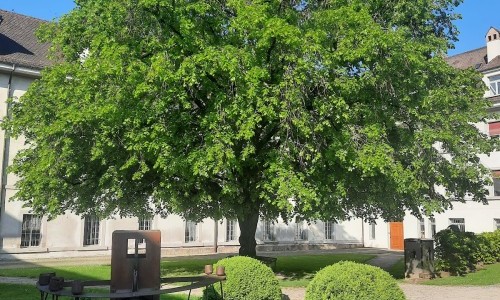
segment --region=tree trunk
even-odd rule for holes
[[[240,243],[239,255],[244,256],[256,257],[256,243],[255,236],[259,215],[258,211],[256,212],[251,212],[243,216],[238,216],[238,221],[240,229],[239,245]]]

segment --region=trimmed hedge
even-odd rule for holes
[[[489,249],[493,258],[491,259],[492,263],[496,262],[500,262],[500,229],[497,230],[493,232],[485,232],[479,235],[489,241]]]
[[[281,291],[278,280],[272,270],[258,260],[249,257],[241,256],[234,256],[236,257],[226,258],[219,261],[214,265],[214,272],[218,266],[225,266],[226,279],[223,283],[224,300],[282,300]],[[207,289],[204,292],[208,299],[213,300],[221,299],[219,285],[215,285],[215,288]]]
[[[368,265],[345,261],[338,263],[324,268],[317,273],[306,289],[306,300],[366,300],[370,299],[385,300],[395,300],[406,299],[404,294],[397,284],[396,280],[388,273],[380,268]]]

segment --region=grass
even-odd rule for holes
[[[69,280],[77,279],[86,280],[102,280],[110,278],[110,265],[84,265],[82,266],[68,266],[46,267],[31,267],[27,268],[5,269],[0,269],[0,276],[9,277],[19,277],[38,278],[40,273],[56,272],[57,276],[59,276]]]
[[[275,272],[280,280],[280,285],[283,287],[305,287],[319,270],[329,265],[345,260],[363,263],[375,257],[374,255],[354,254],[327,254],[325,255],[308,255],[286,256],[282,256],[278,258]]]
[[[30,285],[6,284],[0,284],[0,291],[1,299],[18,300],[28,300],[39,299],[40,295],[36,288]],[[186,300],[188,296],[184,295],[162,295],[160,300]],[[74,299],[73,298],[63,297],[58,298],[64,300]],[[202,300],[198,297],[192,296],[191,299],[196,300]]]
[[[439,278],[425,282],[424,285],[433,285],[466,286],[468,285],[479,286],[491,285],[500,284],[500,263],[495,263],[497,264],[487,265],[485,269],[472,273],[470,273],[464,276],[454,276],[443,278]]]
[[[399,280],[405,278],[405,269],[404,258],[402,258],[387,270],[386,271],[390,273],[394,278]]]
[[[277,261],[276,272],[282,287],[306,287],[316,272],[325,267],[343,260],[353,261],[363,263],[374,257],[374,255],[356,254],[323,254],[319,255],[306,255],[280,256]],[[13,277],[22,277],[37,278],[40,273],[55,272],[66,279],[98,280],[110,278],[110,265],[87,265],[84,266],[36,267],[30,268],[0,269],[0,276]],[[161,261],[161,277],[190,276],[202,274],[204,265],[214,263],[219,259],[215,258],[168,258]]]

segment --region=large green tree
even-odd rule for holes
[[[12,171],[20,176],[16,197],[38,213],[53,216],[69,211],[79,214],[95,213],[101,216],[178,213],[190,219],[237,217],[241,229],[240,254],[255,255],[255,232],[259,217],[289,219],[296,215],[306,219],[342,220],[349,217],[401,219],[406,209],[418,215],[448,208],[454,200],[463,201],[468,194],[478,201],[485,201],[488,171],[480,165],[478,155],[492,151],[492,143],[472,125],[485,119],[488,103],[482,99],[483,89],[479,75],[470,70],[460,71],[449,67],[442,56],[456,37],[453,9],[461,1],[447,0],[335,0],[313,1],[241,0],[78,0],[74,10],[40,32],[42,39],[51,43],[54,63],[12,108],[12,118],[5,126],[14,136],[25,135],[28,147],[16,156]]]

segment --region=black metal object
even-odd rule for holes
[[[404,240],[405,273],[405,278],[433,278],[435,274],[434,273],[434,241],[431,239],[423,239],[409,238]]]
[[[50,283],[50,279],[56,275],[56,273],[52,272],[50,273],[42,273],[39,275],[39,279],[38,281],[40,285],[48,285]]]
[[[64,282],[64,278],[62,277],[57,277],[53,276],[55,277],[51,277],[49,282],[48,289],[53,292],[55,292],[59,291],[63,289]]]

